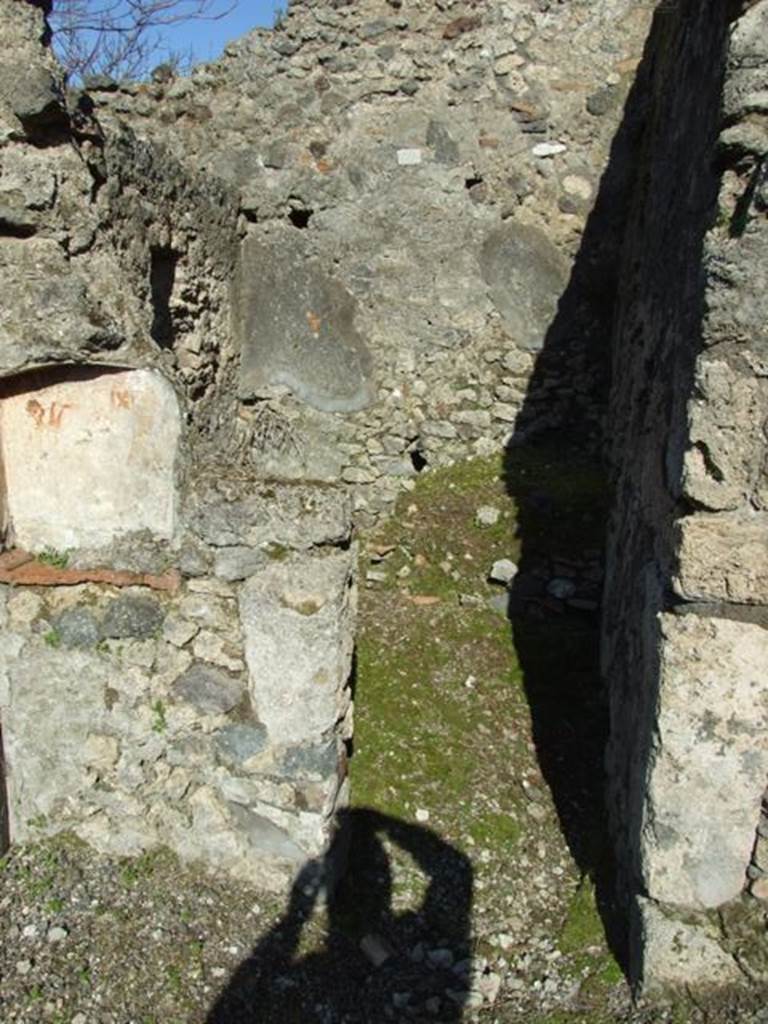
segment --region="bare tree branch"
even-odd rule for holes
[[[69,78],[80,81],[86,75],[98,73],[120,78],[138,78],[147,74],[153,61],[161,50],[167,49],[163,29],[173,25],[194,20],[217,20],[232,12],[238,0],[55,0],[50,22],[53,32],[53,47]]]

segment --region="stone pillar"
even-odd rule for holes
[[[609,536],[602,667],[611,693],[612,736],[608,755],[611,812],[619,860],[620,893],[633,915],[630,949],[632,977],[643,990],[742,982],[743,978],[714,912],[741,899],[747,878],[768,770],[768,699],[764,687],[768,658],[768,481],[766,356],[768,352],[768,233],[765,164],[768,147],[764,110],[757,99],[768,69],[768,2],[760,0],[730,25],[725,4],[684,1],[658,9],[648,51],[655,65],[636,195],[626,238],[614,349],[614,377],[610,423],[617,496]]]

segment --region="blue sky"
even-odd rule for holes
[[[284,8],[286,4],[277,0],[236,0],[230,13],[218,20],[192,21],[169,26],[162,30],[170,50],[180,52],[193,51],[195,62],[206,61],[217,57],[222,51],[227,42],[237,38],[257,26],[272,26],[276,9]],[[212,6],[216,11],[225,10],[231,5],[225,0],[218,0]]]
[[[277,12],[286,6],[287,0],[173,0],[165,10],[166,15],[177,15],[180,20],[176,23],[156,25],[145,34],[144,41],[153,47],[145,69],[124,66],[118,70],[100,65],[98,61],[86,68],[86,73],[106,69],[109,73],[133,75],[147,72],[173,55],[180,57],[184,68],[189,60],[193,64],[210,60],[219,56],[226,44],[258,26],[273,26]],[[54,5],[51,21],[54,31],[53,48],[74,75],[81,66],[78,62],[94,45],[96,38],[85,26],[91,18],[98,24],[114,22],[126,29],[134,23],[127,0],[74,0],[70,8],[64,0]],[[218,18],[193,19],[183,15],[200,8],[201,3],[210,14],[221,14]],[[74,27],[74,55],[67,47],[67,26]],[[57,38],[61,40],[61,46],[57,49]],[[150,10],[153,0],[147,0]],[[112,39],[122,38],[113,34]]]

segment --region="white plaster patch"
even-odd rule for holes
[[[422,151],[418,148],[403,148],[397,150],[397,161],[400,166],[411,166],[421,164],[422,160]]]
[[[145,528],[159,538],[171,539],[175,522],[174,466],[180,430],[179,406],[171,386],[153,371],[138,370],[103,374],[92,379],[64,381],[7,397],[0,402],[0,445],[5,473],[7,512],[15,545],[35,552],[49,547],[59,550],[102,545],[119,536]]]
[[[563,144],[558,142],[543,142],[536,145],[532,148],[532,154],[537,157],[544,158],[552,157],[567,151],[567,147]]]

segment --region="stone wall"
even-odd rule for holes
[[[249,481],[222,487],[217,480],[200,491],[189,513],[197,524],[193,540],[197,553],[211,558],[194,573],[179,570],[171,547],[163,573],[82,568],[82,551],[64,568],[12,552],[2,558],[2,684],[0,688],[12,840],[21,841],[68,829],[105,852],[127,856],[164,844],[186,858],[272,889],[286,888],[305,859],[324,851],[335,806],[346,799],[344,742],[351,734],[350,675],[354,609],[350,552],[338,546],[348,541],[348,517],[335,495],[294,487],[275,492]],[[272,511],[275,504],[295,515],[290,526],[282,529]]]
[[[346,742],[352,733],[350,681],[355,606],[349,498],[329,485],[267,484],[255,475],[238,430],[237,354],[230,325],[230,286],[239,236],[237,202],[224,184],[195,175],[152,141],[139,141],[125,125],[103,130],[85,97],[68,104],[44,42],[45,26],[40,5],[16,2],[2,6],[3,52],[0,62],[0,277],[4,298],[0,324],[0,451],[2,459],[0,586],[0,705],[3,777],[0,836],[4,845],[68,828],[102,850],[123,855],[168,844],[182,856],[274,889],[287,886],[299,865],[326,848],[335,808],[346,801]]]
[[[649,43],[649,109],[622,265],[610,417],[616,498],[607,551],[603,669],[611,693],[610,804],[620,863],[620,894],[632,913],[631,960],[634,979],[648,991],[670,985],[707,985],[744,980],[746,956],[732,957],[727,929],[714,911],[738,905],[749,880],[764,895],[764,867],[750,863],[768,769],[768,704],[764,677],[768,654],[766,474],[766,384],[768,228],[765,168],[768,145],[765,94],[768,71],[768,3],[734,6],[699,1],[659,7]]]
[[[501,449],[513,434],[519,439],[578,417],[583,436],[599,434],[602,412],[596,369],[605,363],[606,328],[593,311],[572,310],[545,376],[531,391],[532,371],[554,318],[640,55],[651,7],[628,0],[543,5],[525,0],[497,4],[367,1],[363,3],[294,2],[276,31],[257,30],[230,46],[221,60],[177,80],[158,72],[153,83],[121,85],[101,78],[87,83],[102,123],[127,123],[141,138],[158,139],[196,172],[225,180],[237,194],[243,232],[233,298],[233,342],[241,354],[241,429],[260,473],[346,483],[353,491],[357,520],[366,522],[390,507],[398,491],[424,466]],[[588,268],[585,286],[605,295],[615,268],[605,254]],[[571,345],[573,336],[587,333],[591,345]]]
[[[90,81],[85,92],[66,92],[45,44],[44,1],[3,4],[0,73],[0,445],[3,466],[0,571],[0,713],[8,805],[0,808],[0,843],[70,828],[104,850],[126,854],[167,842],[184,856],[279,889],[303,860],[325,847],[335,807],[345,801],[354,597],[352,522],[371,523],[423,467],[494,450],[559,426],[591,446],[608,439],[616,497],[608,541],[602,667],[611,692],[610,807],[619,863],[619,894],[632,918],[631,972],[641,988],[737,982],[746,970],[742,939],[737,966],[728,921],[766,896],[765,744],[768,571],[766,564],[767,283],[766,100],[768,1],[664,0],[657,8],[632,0],[513,0],[493,5],[461,0],[296,0],[276,31],[255,31],[185,79],[159,69],[148,84]]]

